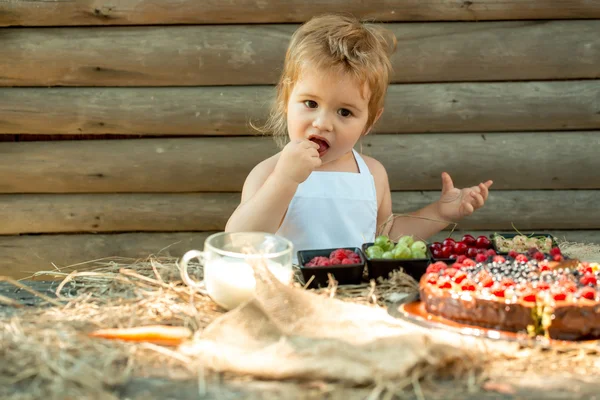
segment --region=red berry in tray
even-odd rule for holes
[[[444,245],[442,248],[442,257],[444,258],[448,258],[453,254],[453,250],[455,248],[452,246]]]
[[[556,247],[554,247],[550,249],[549,254],[553,256],[560,255],[562,255],[560,248]]]
[[[476,240],[476,247],[480,248],[484,248],[487,249],[491,247],[491,243],[489,239],[485,236],[478,236]]]
[[[454,247],[455,243],[456,243],[454,239],[450,238],[446,238],[442,243],[442,246],[447,246]]]
[[[443,247],[441,243],[439,242],[435,242],[430,245],[430,249],[433,251],[435,249],[439,249],[440,251],[442,247]]]
[[[516,257],[520,254],[514,250],[510,250],[508,253],[508,256],[514,259],[516,259]]]
[[[457,242],[454,247],[454,253],[460,255],[465,254],[468,248],[467,244],[466,244],[463,242]]]
[[[546,258],[545,257],[543,253],[538,251],[538,252],[535,253],[533,257],[535,259],[538,261],[542,261]]]
[[[461,241],[465,243],[466,245],[470,247],[474,247],[476,244],[476,239],[472,236],[473,235],[467,234],[462,237]]]
[[[470,247],[467,249],[466,256],[473,259],[477,256],[478,252],[478,249],[474,247]]]

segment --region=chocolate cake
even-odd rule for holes
[[[449,266],[442,262],[437,262],[430,265],[420,281],[420,297],[429,313],[461,323],[514,332],[528,332],[531,336],[541,334],[552,339],[575,340],[600,339],[600,289],[597,284],[600,279],[600,268],[597,264],[568,260],[557,261],[541,260],[496,256],[491,260],[479,263],[469,259]]]

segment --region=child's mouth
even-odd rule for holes
[[[311,141],[315,143],[319,146],[318,151],[320,157],[323,157],[326,152],[327,152],[329,148],[329,144],[326,141],[319,138],[314,137],[309,139]]]

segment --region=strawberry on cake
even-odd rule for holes
[[[568,260],[554,261],[554,256],[549,260],[528,259],[524,254],[513,257],[494,256],[492,260],[478,262],[468,259],[448,266],[443,262],[431,263],[420,281],[420,297],[428,313],[461,323],[514,332],[527,332],[531,335],[541,334],[553,339],[570,340],[600,339],[600,301],[599,292],[600,268],[597,264]]]

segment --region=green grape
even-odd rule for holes
[[[411,250],[407,246],[400,244],[398,245],[397,245],[393,251],[394,257],[396,259],[408,259],[412,258],[412,254]]]
[[[412,236],[408,235],[407,236],[403,236],[398,240],[398,244],[402,243],[408,247],[409,247],[414,243],[414,239]]]
[[[415,241],[410,247],[412,252],[414,253],[416,252],[424,254],[426,253],[427,247],[426,243],[422,241]],[[423,258],[425,257],[420,257]]]
[[[412,258],[418,259],[422,259],[426,258],[426,253],[424,252],[417,251],[413,251],[412,254]]]
[[[367,255],[367,257],[371,259],[375,259],[382,258],[384,252],[382,248],[378,246],[369,246],[366,251]]]
[[[383,253],[382,256],[383,259],[394,259],[394,255],[391,251],[387,251]]]
[[[387,236],[383,235],[379,235],[381,236],[376,237],[374,243],[374,245],[380,247],[382,250],[387,251],[392,250],[392,249],[394,245]]]

